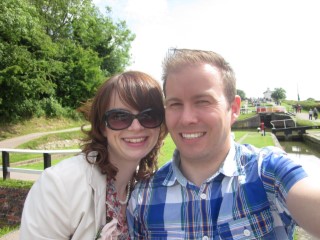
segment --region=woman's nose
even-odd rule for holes
[[[139,119],[134,119],[128,129],[129,130],[140,130],[144,128],[140,123],[138,120]]]

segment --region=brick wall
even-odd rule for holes
[[[0,187],[0,228],[2,224],[3,225],[15,225],[20,224],[22,211],[23,209],[24,202],[29,191],[29,189],[19,188]]]

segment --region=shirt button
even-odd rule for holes
[[[250,230],[246,229],[243,231],[243,232],[246,237],[247,235],[247,237],[251,235],[251,234]]]
[[[210,238],[207,236],[203,236],[202,240],[208,240]]]
[[[201,199],[206,199],[207,197],[208,196],[204,193],[203,192],[200,196]]]

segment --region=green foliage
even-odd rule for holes
[[[275,88],[271,95],[271,98],[275,100],[275,102],[279,102],[281,100],[286,99],[286,91],[282,88]]]
[[[313,98],[308,98],[307,101],[313,101],[314,103],[315,99]]]
[[[36,0],[6,0],[0,2],[0,108],[0,122],[10,122],[19,121],[37,116],[45,116],[52,117],[64,115],[64,108],[73,109],[77,108],[83,103],[94,95],[98,87],[106,77],[122,71],[130,62],[129,49],[134,36],[127,28],[125,22],[114,23],[110,16],[110,9],[106,15],[102,15],[90,0],[54,0],[50,1]]]
[[[251,118],[257,115],[257,113],[256,112],[253,112],[245,114],[240,114],[238,118],[237,117],[237,121],[245,120],[246,119]]]
[[[291,100],[288,100],[284,101],[286,104],[292,106],[290,107],[300,104],[302,108],[302,111],[307,112],[310,110],[308,109],[314,109],[316,107],[319,111],[320,109],[320,102],[314,100],[298,101]]]
[[[241,98],[241,100],[245,100],[246,99],[246,95],[244,91],[239,89],[237,89],[237,96],[238,94]]]
[[[63,64],[64,68],[64,72],[60,73],[55,82],[57,86],[56,89],[56,96],[62,106],[66,106],[76,108],[80,106],[80,104],[93,96],[96,90],[103,80],[103,74],[100,68],[101,60],[98,56],[98,54],[90,49],[83,49],[80,45],[75,45],[70,41],[65,41],[65,46],[61,49],[60,60]]]
[[[3,180],[3,178],[0,178],[0,187],[13,188],[21,188],[30,189],[33,184],[33,182],[31,181],[26,181],[10,179]]]
[[[18,226],[7,226],[0,228],[0,237],[1,237],[13,231],[18,229],[20,227]]]

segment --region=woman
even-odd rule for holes
[[[167,131],[163,122],[164,112],[162,91],[158,82],[145,73],[134,71],[130,71],[112,77],[101,86],[93,101],[89,118],[92,128],[87,132],[87,136],[83,149],[82,154],[61,162],[55,166],[45,170],[39,179],[30,190],[24,206],[20,231],[20,239],[81,239],[85,240],[92,239],[111,239],[115,236],[119,239],[129,239],[125,215],[126,205],[134,182],[150,177],[157,168],[157,156]]]

